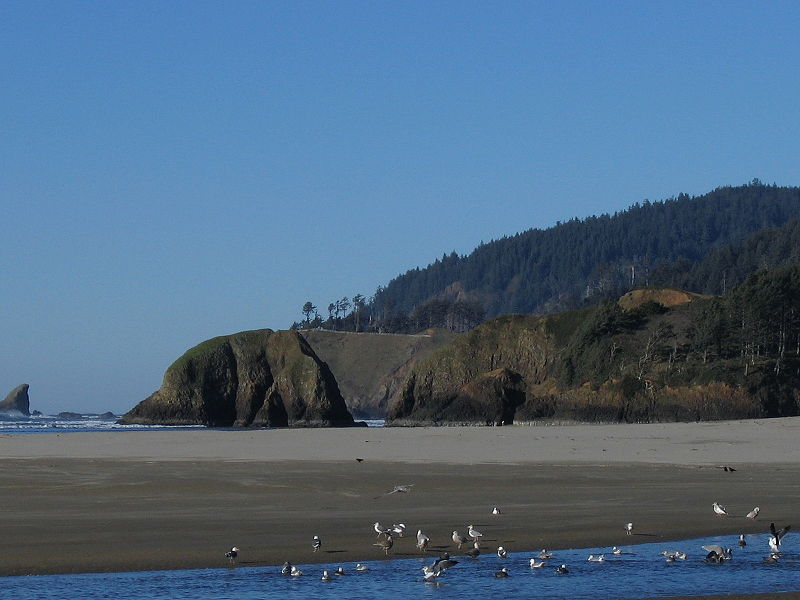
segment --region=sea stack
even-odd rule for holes
[[[120,424],[202,425],[220,427],[281,427],[354,426],[354,421],[344,402],[335,379],[326,364],[320,360],[305,340],[296,331],[275,331],[264,329],[212,338],[189,350],[166,370],[161,388],[137,405],[122,417]]]
[[[19,412],[26,416],[30,416],[29,407],[29,398],[28,394],[29,384],[22,384],[10,391],[5,399],[0,405],[0,412],[18,411]]]

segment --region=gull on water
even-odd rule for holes
[[[225,557],[228,558],[231,563],[235,562],[238,556],[239,548],[234,546],[231,550],[225,553]]]
[[[531,558],[529,561],[530,568],[539,568],[543,567],[545,563],[544,560],[541,560],[537,561],[536,558]]]
[[[687,554],[679,551],[662,551],[660,554],[666,557],[667,561],[671,562],[677,559],[682,560],[686,560]]]
[[[497,553],[498,557],[503,559],[507,558],[508,554],[507,550],[502,546],[497,547]]]
[[[509,576],[508,568],[504,567],[500,569],[500,571],[495,572],[495,577],[500,578],[504,578]]]
[[[703,560],[708,563],[713,564],[720,564],[724,561],[732,559],[732,548],[723,548],[722,546],[715,544],[703,546],[701,547],[709,553],[706,556]]]
[[[383,549],[386,555],[388,556],[388,551],[392,548],[393,544],[393,540],[391,536],[387,534],[385,539],[379,541],[373,545],[377,546]]]
[[[605,560],[604,556],[603,554],[597,555],[590,554],[588,557],[588,562],[604,562]]]
[[[546,551],[546,549],[542,549],[539,554],[538,557],[541,559],[549,559],[553,557],[552,553]]]
[[[752,519],[756,519],[757,518],[760,511],[760,507],[756,506],[746,515],[746,518]]]
[[[290,572],[290,576],[296,577],[304,575],[303,574],[303,572],[293,565]]]
[[[425,580],[428,581],[432,580],[438,577],[447,569],[459,563],[459,561],[451,559],[449,554],[445,553],[444,555],[434,561],[432,565],[425,566],[421,568]]]
[[[779,553],[773,552],[770,553],[770,554],[762,559],[763,562],[768,563],[777,563],[780,557]]]
[[[340,566],[335,570],[334,575],[341,576],[345,575],[345,573],[343,567]]]
[[[633,522],[629,522],[625,524],[624,528],[626,532],[627,535],[632,535],[633,527]]]
[[[725,507],[716,502],[712,503],[712,507],[715,513],[716,514],[720,516],[727,516],[727,511]]]
[[[288,562],[285,562],[281,570],[281,573],[285,575],[289,575],[291,572],[293,567],[291,563],[287,561]]]
[[[561,564],[556,570],[556,574],[567,574],[570,572],[565,564]]]
[[[612,549],[612,554],[616,555],[620,555],[622,554],[622,550],[615,546]]]
[[[738,542],[738,545],[741,547],[745,547],[747,544],[744,534],[740,534]]]
[[[355,570],[358,571],[364,572],[369,570],[369,567],[361,563],[357,563]]]
[[[474,529],[473,525],[469,524],[471,525],[468,525],[468,536],[474,540],[475,542],[476,540],[484,535],[481,532]]]
[[[321,547],[322,543],[320,538],[318,538],[320,537],[316,535],[314,536],[313,537],[312,544],[313,552],[317,552]]]
[[[326,570],[324,570],[321,579],[323,581],[330,581],[331,579],[331,577],[328,571]]]
[[[469,556],[470,558],[477,559],[477,558],[480,554],[480,549],[479,542],[475,540],[473,547],[465,552],[465,555]]]
[[[457,531],[453,531],[452,536],[452,541],[458,545],[458,549],[461,549],[462,545],[468,541],[468,538],[464,536],[461,536]]]
[[[421,552],[426,552],[430,541],[429,537],[423,533],[421,529],[417,533],[417,547]]]

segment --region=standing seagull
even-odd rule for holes
[[[392,548],[393,544],[393,540],[391,536],[387,534],[386,539],[382,540],[372,545],[378,546],[383,549],[386,555],[388,556],[388,551]]]
[[[417,547],[421,552],[426,552],[430,540],[428,536],[424,534],[421,530],[418,530],[417,535]]]
[[[468,536],[472,538],[475,542],[479,538],[483,536],[483,534],[473,528],[473,525],[468,525]]]
[[[494,515],[500,515],[501,513],[499,507],[495,506],[494,508],[493,506],[492,513]]]
[[[387,531],[394,537],[403,537],[406,528],[406,524],[400,523],[398,524],[393,524],[391,528]]]
[[[375,497],[374,499],[380,498],[380,497],[389,495],[397,493],[406,493],[410,492],[414,484],[405,484],[399,485],[394,486],[392,490],[380,495]]]
[[[749,512],[746,516],[746,518],[752,519],[756,519],[757,518],[760,511],[760,509],[757,505],[754,509]]]
[[[321,547],[322,543],[320,538],[316,534],[313,538],[312,544],[313,552],[317,552]]]
[[[632,535],[633,528],[633,524],[634,523],[630,522],[626,524],[624,528],[626,532],[627,535]]]
[[[379,537],[383,534],[384,535],[391,535],[390,530],[380,524],[380,522],[375,522],[374,525],[374,529],[378,535],[376,536]]]
[[[458,545],[458,549],[461,549],[462,545],[468,541],[468,538],[464,536],[461,536],[457,531],[453,531],[452,538],[453,542],[457,544]]]
[[[721,516],[727,516],[727,511],[725,507],[716,502],[712,503],[712,507],[716,515]]]
[[[227,557],[231,563],[235,563],[237,559],[239,550],[238,547],[233,546],[231,550],[225,553],[225,557]]]

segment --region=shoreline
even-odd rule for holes
[[[226,550],[238,545],[241,566],[354,562],[386,558],[375,543],[374,523],[407,523],[407,537],[396,540],[389,557],[419,557],[413,534],[420,528],[431,538],[430,556],[446,551],[459,555],[450,537],[454,528],[464,535],[468,523],[485,533],[482,547],[491,552],[500,544],[513,553],[566,548],[626,546],[634,542],[673,541],[708,536],[766,533],[772,520],[779,526],[798,522],[796,499],[800,490],[800,461],[787,441],[800,431],[800,419],[690,424],[532,427],[226,431],[210,430],[48,434],[10,434],[0,436],[0,506],[4,507],[4,535],[0,541],[0,575],[227,567]],[[727,506],[731,517],[716,517],[710,506],[715,501]],[[397,484],[415,484],[410,493],[385,494]],[[315,554],[310,544],[314,534],[323,538],[322,550]],[[763,511],[756,522],[743,516],[756,505]],[[627,536],[622,526],[634,521],[634,536]],[[500,506],[501,516],[490,515],[492,506]]]

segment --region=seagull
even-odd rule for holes
[[[335,570],[334,575],[341,576],[345,575],[345,573],[343,567],[340,566]]]
[[[505,578],[509,576],[508,568],[504,567],[500,569],[500,571],[495,572],[495,577],[498,578]]]
[[[452,538],[453,542],[457,544],[458,545],[458,549],[461,549],[462,545],[468,541],[468,538],[460,535],[457,531],[453,531]]]
[[[604,562],[605,560],[604,555],[602,554],[596,556],[591,554],[590,554],[588,558],[588,562]]]
[[[492,513],[494,515],[500,515],[501,513],[499,507],[495,506],[494,508],[493,506]]]
[[[556,573],[559,574],[568,574],[569,572],[566,565],[562,564],[556,569]]]
[[[373,545],[377,546],[383,549],[386,555],[388,556],[388,551],[392,548],[393,544],[393,540],[391,536],[387,534],[385,539],[381,540]]]
[[[779,553],[771,552],[768,556],[763,558],[762,561],[766,563],[773,563],[771,564],[777,563],[780,557]]]
[[[312,544],[313,552],[317,552],[321,547],[322,543],[320,538],[316,534],[313,538]]]
[[[540,559],[548,559],[552,558],[552,553],[547,552],[546,549],[542,549],[538,556],[539,556]]]
[[[634,523],[630,522],[626,524],[624,528],[626,532],[627,535],[632,535],[633,528],[633,524]]]
[[[354,570],[363,572],[369,570],[369,567],[361,563],[357,563],[357,564]]]
[[[471,537],[475,542],[479,538],[483,536],[483,534],[473,528],[473,525],[468,525],[468,536]]]
[[[238,547],[233,546],[231,550],[225,553],[225,557],[227,557],[231,563],[235,563],[238,556],[239,551]]]
[[[391,535],[389,529],[386,528],[381,525],[380,522],[375,522],[374,525],[374,529],[378,535],[377,537],[380,537],[380,535]]]
[[[708,552],[704,560],[705,562],[715,564],[721,564],[723,561],[732,559],[732,550],[729,548],[723,548],[722,546],[715,544],[703,546],[701,547]]]
[[[404,484],[402,485],[395,485],[392,490],[380,495],[375,497],[375,499],[385,496],[397,493],[406,493],[410,492],[414,484]]]
[[[660,554],[666,557],[667,561],[670,562],[674,561],[676,559],[685,560],[687,556],[686,553],[681,552],[677,551],[662,551]]]
[[[329,572],[326,570],[324,570],[321,579],[323,581],[330,581],[331,579]]]
[[[281,573],[285,575],[289,575],[291,572],[293,567],[289,561],[285,562],[281,570]]]
[[[469,550],[468,550],[464,553],[471,558],[476,559],[480,554],[480,549],[479,542],[475,541],[473,546],[474,547]]]
[[[620,555],[622,554],[622,550],[615,546],[612,549],[612,554],[616,555]]]
[[[498,557],[503,559],[507,558],[508,554],[507,550],[504,547],[500,546],[497,549],[497,553]]]
[[[715,513],[716,514],[720,516],[727,516],[727,511],[724,506],[723,506],[716,502],[712,503],[712,507]]]
[[[459,563],[459,561],[451,559],[448,553],[446,553],[439,558],[431,565],[422,567],[422,571],[425,579],[427,581],[434,579],[443,573],[447,569]]]
[[[417,547],[421,552],[426,552],[430,541],[429,537],[420,530],[418,530],[417,535]]]
[[[391,528],[387,531],[394,537],[403,537],[406,528],[406,524],[400,523],[398,524],[393,524]]]
[[[301,576],[303,575],[302,571],[297,568],[298,567],[292,566],[292,568],[290,572],[290,576],[296,577]]]
[[[539,560],[538,562],[535,558],[531,558],[529,561],[530,568],[539,568],[543,567],[545,563],[544,560]]]
[[[777,552],[781,543],[782,538],[786,535],[791,528],[791,524],[777,531],[774,523],[770,523],[770,531],[771,535],[769,539],[769,543],[770,547],[773,552]]]
[[[747,544],[744,534],[740,534],[738,542],[738,545],[741,547],[745,547]]]
[[[746,518],[755,519],[757,518],[760,511],[760,509],[757,505],[754,509],[749,512],[746,516]]]

